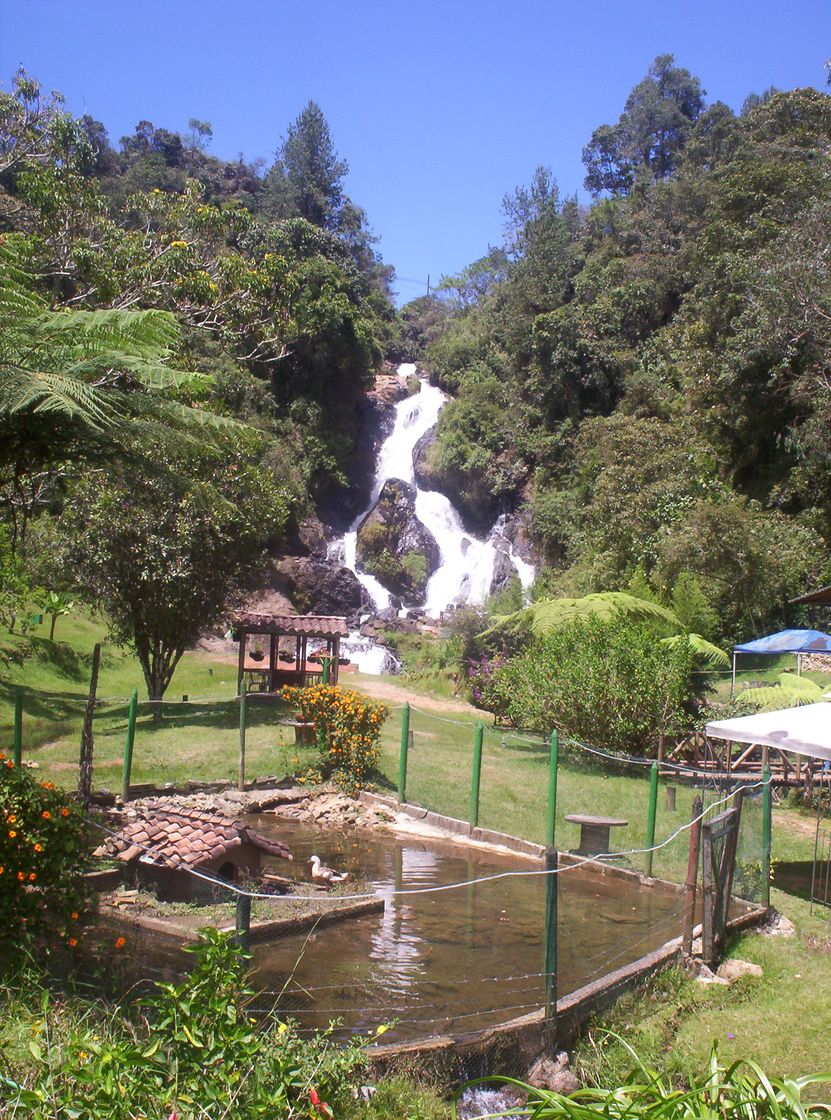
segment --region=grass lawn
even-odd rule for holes
[[[769,937],[754,933],[743,934],[731,946],[729,955],[752,961],[763,968],[762,979],[744,978],[729,987],[702,988],[677,969],[668,970],[643,990],[624,996],[609,1013],[598,1019],[578,1047],[574,1062],[578,1074],[606,1084],[622,1079],[634,1063],[624,1047],[605,1032],[612,1031],[632,1046],[646,1063],[670,1074],[678,1082],[703,1075],[712,1042],[716,1040],[720,1057],[726,1065],[737,1059],[753,1059],[771,1076],[792,1076],[813,1072],[831,1072],[831,1051],[827,1040],[831,1019],[828,1003],[831,986],[831,930],[828,910],[818,909],[811,916],[808,904],[774,889],[773,904],[788,915],[798,928],[796,938]],[[831,1100],[831,1086],[812,1086],[807,1095],[812,1099]]]
[[[81,722],[88,685],[91,651],[96,640],[105,640],[98,695],[104,700],[95,717],[95,785],[112,789],[120,788],[128,696],[135,686],[146,697],[139,665],[132,655],[106,642],[103,626],[81,615],[58,619],[55,643],[48,640],[47,622],[24,636],[0,634],[0,749],[10,750],[15,688],[24,689],[24,756],[36,762],[45,776],[70,787],[75,785]],[[238,765],[239,711],[235,698],[236,665],[193,651],[182,658],[167,694],[164,719],[155,724],[146,702],[139,707],[133,770],[133,782],[235,779]],[[448,815],[467,819],[470,811],[470,786],[475,727],[482,714],[430,695],[429,688],[405,683],[408,695],[415,693],[410,722],[414,744],[409,757],[407,799]],[[485,722],[479,825],[544,842],[548,783],[548,742],[512,732],[502,732]],[[620,852],[644,847],[648,807],[648,770],[610,773],[583,751],[561,749],[556,836],[558,846],[570,850],[579,844],[579,828],[563,818],[576,813],[615,816],[630,823],[612,831],[612,847]],[[295,747],[292,730],[277,723],[288,714],[279,704],[253,697],[247,706],[246,769],[248,778],[297,773],[315,761],[314,747]],[[774,859],[810,859],[814,837],[810,819],[788,810],[775,814]],[[664,778],[659,789],[656,840],[661,843],[689,820],[695,789],[678,781],[675,810],[669,810]],[[393,701],[381,742],[381,786],[396,788],[403,703]],[[654,856],[653,874],[681,881],[686,869],[688,833],[684,832]],[[761,814],[758,798],[746,800],[740,858],[750,866],[761,858]],[[341,679],[346,686],[371,687],[370,680],[353,673]],[[631,856],[622,862],[642,868],[643,856]],[[721,795],[710,789],[706,798],[711,801]]]

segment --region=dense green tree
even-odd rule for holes
[[[288,126],[285,137],[277,153],[277,159],[267,178],[263,206],[266,211],[278,217],[300,217],[322,228],[337,229],[344,200],[343,180],[348,170],[347,162],[338,158],[328,125],[321,109],[314,101],[310,101],[294,121]]]
[[[693,125],[704,109],[704,94],[699,81],[684,68],[675,66],[673,55],[657,56],[644,79],[629,93],[623,112],[616,125],[601,125],[593,134],[583,153],[583,161],[587,171],[585,185],[594,195],[604,192],[619,194],[628,192],[637,181],[664,179],[674,171]]]
[[[260,563],[265,545],[278,542],[290,516],[287,495],[251,458],[257,444],[235,438],[232,446],[176,456],[169,471],[120,471],[111,467],[105,480],[94,475],[71,488],[60,523],[62,534],[59,563],[84,599],[104,614],[115,640],[133,648],[142,667],[150,700],[161,700],[184,651],[208,628],[221,622]]]

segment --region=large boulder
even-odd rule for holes
[[[285,557],[276,563],[275,568],[280,589],[289,597],[297,613],[345,616],[352,625],[357,625],[359,617],[372,609],[372,601],[366,590],[352,571],[333,561],[318,557]]]
[[[399,479],[387,479],[373,508],[360,525],[357,540],[357,558],[363,569],[374,576],[387,588],[398,595],[409,605],[422,602],[428,580],[440,564],[440,550],[432,535],[417,518],[415,510],[415,487]]]

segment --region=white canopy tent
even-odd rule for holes
[[[728,741],[762,746],[765,764],[769,748],[821,760],[824,764],[819,776],[829,777],[828,764],[831,759],[831,702],[820,702],[802,706],[708,723],[706,729],[707,735]],[[829,884],[831,880],[831,835],[826,831],[821,841],[821,820],[823,813],[823,789],[821,783],[817,804],[816,830],[811,875],[810,901],[830,905]]]
[[[831,760],[831,703],[819,702],[813,704],[707,723],[706,734],[712,738],[758,745],[824,760]]]

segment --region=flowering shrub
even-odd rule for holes
[[[502,655],[490,658],[483,657],[479,660],[471,660],[467,662],[468,681],[473,702],[479,707],[501,715],[501,709],[504,705],[498,691],[497,683],[499,670],[504,667],[506,660]]]
[[[325,772],[346,785],[358,786],[365,782],[378,763],[378,742],[382,725],[390,712],[385,705],[373,702],[360,693],[337,686],[320,684],[305,688],[286,686],[279,691],[282,698],[297,709],[302,721],[315,723]]]
[[[15,766],[12,761],[0,752],[0,949],[18,945],[28,939],[49,930],[56,930],[71,947],[77,943],[77,929],[84,903],[81,879],[87,850],[86,819],[82,809],[49,781],[39,781],[28,771]]]

